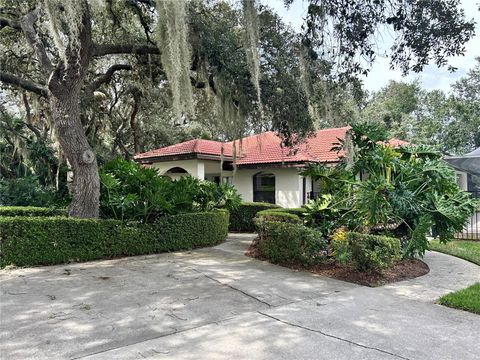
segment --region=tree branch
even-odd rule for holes
[[[156,46],[146,45],[141,46],[125,44],[121,45],[107,44],[95,44],[93,51],[93,56],[98,57],[110,54],[160,54],[160,50]]]
[[[47,55],[44,45],[42,41],[39,37],[34,27],[35,22],[37,21],[39,9],[37,8],[24,16],[19,24],[21,29],[25,36],[27,41],[34,51],[39,61],[42,70],[44,74],[48,76],[54,68]]]
[[[95,90],[103,84],[106,83],[110,82],[111,79],[113,75],[116,71],[123,70],[132,70],[132,66],[127,64],[113,64],[106,72],[106,73],[100,76],[91,83],[90,87],[91,91]]]
[[[134,11],[137,15],[142,26],[144,30],[145,35],[148,42],[154,45],[154,43],[151,39],[150,36],[151,30],[147,20],[144,16],[140,5],[133,1],[127,3],[132,7]]]
[[[37,94],[41,96],[48,97],[48,92],[46,88],[32,81],[21,78],[15,75],[10,74],[6,73],[0,72],[0,81],[6,84],[13,85],[19,87],[23,89]]]
[[[0,17],[0,30],[4,28],[5,27],[10,27],[16,30],[21,30],[21,28],[20,24],[18,20],[6,18],[4,17]]]

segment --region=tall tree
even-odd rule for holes
[[[409,135],[409,128],[413,122],[414,112],[419,108],[419,98],[421,90],[419,83],[415,81],[411,83],[391,81],[379,91],[372,94],[367,106],[362,111],[361,116],[362,120],[381,124],[391,131],[392,135],[399,138],[406,139]]]
[[[89,67],[94,59],[111,54],[159,53],[159,49],[147,43],[99,44],[95,42],[92,33],[92,18],[91,7],[87,0],[80,0],[76,2],[61,2],[45,0],[41,4],[37,2],[29,2],[29,10],[18,15],[19,7],[1,8],[4,13],[0,19],[1,28],[7,27],[21,35],[23,39],[13,36],[18,41],[25,40],[31,49],[37,65],[36,79],[26,79],[17,74],[0,71],[0,81],[17,86],[45,98],[50,108],[57,138],[73,172],[73,186],[72,201],[69,207],[69,215],[77,217],[98,217],[98,206],[100,186],[99,181],[97,159],[88,141],[82,124],[80,107],[85,77]],[[121,63],[113,66],[93,85],[93,89],[108,80],[112,73],[125,68]],[[42,26],[47,22],[50,31],[43,31]]]
[[[429,63],[433,62],[438,66],[447,66],[451,70],[456,69],[448,64],[448,58],[455,55],[462,55],[465,51],[464,44],[474,36],[475,21],[466,21],[464,10],[459,6],[461,0],[424,0],[420,1],[398,0],[384,0],[380,1],[362,0],[309,0],[304,42],[307,46],[312,45],[322,59],[335,61],[337,75],[347,79],[358,73],[368,74],[370,64],[375,60],[379,47],[377,41],[379,35],[387,35],[393,38],[393,44],[387,53],[390,58],[392,67],[398,67],[405,73],[410,71],[419,72]],[[294,0],[285,0],[286,5],[291,4]]]
[[[256,46],[257,36],[246,36],[243,24],[268,18],[254,1],[245,1],[249,10],[260,11],[256,20],[253,12],[242,22],[243,15],[222,1],[196,1],[166,0],[161,2],[149,0],[117,1],[92,1],[28,0],[20,7],[17,0],[0,0],[1,64],[0,81],[32,93],[41,98],[52,117],[56,135],[74,173],[73,200],[69,208],[70,216],[93,217],[98,215],[99,184],[97,159],[92,148],[102,137],[110,142],[102,145],[103,149],[119,148],[127,157],[142,147],[141,133],[142,119],[160,117],[159,125],[175,118],[177,126],[198,123],[203,115],[208,121],[234,125],[237,130],[227,135],[233,138],[246,131],[251,131],[258,125],[259,95],[268,113],[260,124],[285,132],[286,136],[299,129],[311,129],[311,115],[306,113],[309,94],[297,90],[302,88],[297,81],[302,78],[296,51],[291,51],[292,39],[284,49],[264,33],[275,27],[259,23],[258,46],[259,61],[254,63],[263,71],[261,75],[250,66],[244,48]],[[461,54],[464,42],[472,35],[473,25],[465,20],[455,1],[389,2],[352,1],[342,2],[331,0],[321,2],[312,0],[309,10],[308,33],[301,46],[308,49],[309,59],[316,53],[323,66],[334,57],[321,57],[321,49],[326,44],[318,34],[319,24],[328,25],[325,19],[330,19],[333,38],[342,46],[329,49],[339,49],[345,61],[341,62],[342,74],[358,73],[362,67],[353,61],[356,55],[371,56],[370,38],[378,25],[390,23],[403,41],[396,46],[414,54],[407,58],[398,50],[397,64],[410,64],[413,58],[425,63],[432,58],[440,65],[444,65],[445,54]],[[125,128],[131,129],[132,145],[125,143]],[[145,100],[158,98],[162,98],[147,109]],[[285,32],[278,39],[288,39],[292,36]],[[165,94],[174,101],[163,103]],[[425,18],[419,17],[423,10],[430,15]],[[187,83],[194,88],[192,92],[184,87]],[[196,107],[192,115],[191,100]],[[451,28],[450,36],[443,30]],[[290,112],[281,109],[299,109]],[[398,10],[392,15],[390,9]],[[178,32],[172,30],[179,25]]]

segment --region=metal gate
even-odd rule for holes
[[[476,240],[480,240],[480,208],[478,208],[476,212],[471,217],[461,233],[456,234],[455,238],[460,239]],[[473,198],[480,199],[480,191],[468,191]]]

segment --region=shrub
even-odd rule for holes
[[[378,235],[365,234],[352,232],[348,232],[347,237],[351,251],[351,257],[355,266],[358,271],[367,271],[384,269],[392,266],[395,262],[401,258],[401,244],[399,239]]]
[[[242,202],[239,207],[230,211],[230,225],[229,229],[232,231],[245,232],[255,232],[255,226],[254,219],[259,211],[268,209],[281,208],[277,205],[268,203],[254,202]]]
[[[302,208],[278,208],[270,209],[270,211],[275,212],[279,212],[291,214],[295,215],[302,219],[306,216],[306,208]]]
[[[351,259],[352,255],[351,248],[349,242],[348,235],[347,237],[348,232],[344,228],[340,228],[335,231],[331,237],[330,245],[331,255],[341,264],[345,265],[349,263]]]
[[[102,220],[59,217],[0,217],[0,251],[1,255],[0,266],[14,265],[18,266],[49,265],[77,261],[86,261],[98,259],[173,251],[214,245],[224,240],[227,235],[228,227],[228,212],[224,210],[184,214],[164,217],[152,224],[126,224],[116,220]]]
[[[101,184],[101,195],[100,200],[102,217],[123,220],[136,220],[150,223],[163,216],[183,213],[207,211],[223,207],[234,210],[240,203],[242,199],[233,186],[228,184],[218,185],[212,182],[200,180],[190,176],[186,176],[174,181],[167,177],[160,176],[155,168],[145,168],[131,161],[118,159],[106,164],[100,172]]]
[[[385,129],[373,124],[352,124],[349,145],[345,143],[340,145],[355,148],[355,156],[351,159],[345,158],[343,162],[335,168],[313,165],[303,171],[302,175],[321,181],[322,196],[304,206],[307,210],[306,223],[321,230],[326,235],[330,235],[332,230],[345,225],[351,230],[362,228],[371,229],[386,228],[400,224],[395,230],[396,236],[402,237],[404,248],[404,257],[423,256],[428,247],[428,237],[432,227],[434,236],[445,242],[453,238],[456,233],[461,232],[464,226],[479,204],[457,185],[454,169],[443,160],[440,152],[428,146],[405,146],[395,148],[385,143],[388,138]],[[358,173],[369,175],[360,179],[356,178]]]
[[[30,216],[39,217],[64,216],[68,215],[65,209],[48,208],[28,206],[0,206],[0,216],[21,216],[32,217]]]
[[[289,210],[287,209],[270,209],[264,210],[258,212],[254,221],[256,225],[258,221],[276,221],[292,223],[302,223],[302,221],[298,215],[284,211],[277,211],[280,210]]]
[[[11,206],[39,206],[44,207],[60,205],[65,205],[67,200],[62,194],[58,193],[55,189],[41,185],[36,177],[30,176],[31,177],[26,177],[11,179],[4,179],[0,180],[0,205]]]
[[[288,265],[301,263],[304,266],[309,266],[324,261],[326,258],[327,243],[320,232],[300,224],[271,221],[264,221],[257,225],[261,227],[258,248],[261,254],[267,258],[273,263]]]

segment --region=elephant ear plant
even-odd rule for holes
[[[429,245],[428,236],[439,237],[440,241],[445,242],[453,238],[455,233],[462,231],[465,224],[478,206],[478,202],[473,199],[456,184],[455,171],[444,162],[440,153],[429,146],[409,146],[394,148],[388,144],[386,132],[373,124],[352,126],[348,141],[343,144],[347,154],[343,164],[338,165],[336,170],[332,168],[325,170],[322,166],[310,167],[304,173],[316,180],[321,180],[325,187],[319,186],[322,191],[318,200],[312,201],[306,206],[307,218],[317,224],[328,221],[329,230],[321,229],[325,235],[329,235],[337,228],[345,226],[351,230],[397,236],[402,240],[403,257],[423,256]],[[332,175],[342,171],[342,178],[336,178],[337,188],[333,187]],[[363,180],[359,180],[358,174],[364,174]],[[348,156],[348,151],[355,152]],[[350,174],[343,174],[347,170]]]
[[[131,161],[118,159],[108,163],[100,171],[101,183],[101,212],[103,217],[118,219],[126,221],[138,221],[146,223],[153,222],[164,216],[185,213],[208,211],[218,208],[235,209],[241,202],[241,198],[232,185],[226,184],[218,185],[208,181],[202,181],[187,175],[173,182],[169,177],[160,176],[154,168],[146,168]]]

